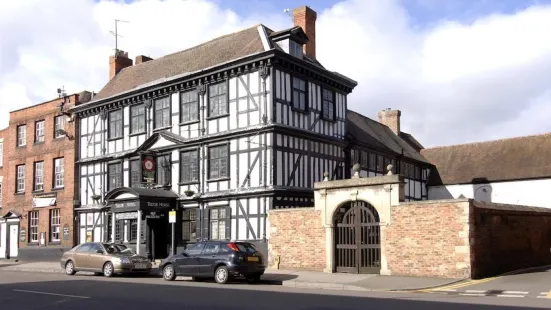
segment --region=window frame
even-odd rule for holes
[[[291,86],[292,94],[292,105],[293,109],[302,112],[308,112],[309,108],[308,99],[308,81],[302,78],[296,76],[292,76]],[[300,95],[304,95],[304,106],[300,108]],[[304,82],[304,90],[300,89],[300,87],[295,85],[298,83],[300,86],[300,82]],[[295,99],[295,92],[298,93],[299,102],[297,103]]]
[[[217,118],[227,116],[229,115],[229,84],[227,80],[225,80],[220,82],[211,84],[208,85],[207,96],[207,102],[208,106],[207,119]],[[220,108],[221,103],[217,101],[217,112],[216,114],[212,112],[213,102],[210,101],[214,98],[223,98],[224,100],[225,108],[222,112]],[[225,94],[220,94],[219,88],[223,85],[225,89]],[[213,91],[212,90],[215,86],[217,89],[216,95],[212,95]]]
[[[18,125],[16,128],[16,146],[19,147],[25,147],[27,144],[27,135],[26,124],[21,124],[23,125]]]
[[[15,192],[16,194],[20,194],[25,193],[26,189],[25,179],[26,177],[26,168],[25,164],[19,164],[21,165],[16,165],[15,173],[16,175],[16,184],[15,188],[16,190]],[[20,168],[22,168],[22,182],[20,182],[19,171]],[[19,185],[22,184],[22,189],[21,191]]]
[[[41,120],[35,121],[34,141],[35,144],[44,143],[45,141],[45,120],[43,119]]]
[[[56,139],[64,137],[64,135],[60,133],[58,133],[58,130],[65,130],[65,126],[64,117],[63,115],[56,115],[58,116],[54,116],[54,139]],[[59,122],[58,124],[58,120],[60,120]]]
[[[50,209],[50,238],[50,242],[61,242],[61,229],[60,231],[61,223],[61,209],[59,208],[53,208],[55,209]],[[55,234],[57,234],[57,238],[54,238]],[[57,232],[56,233],[55,228],[57,228]]]
[[[199,149],[192,149],[190,150],[183,150],[179,152],[179,173],[180,171],[179,180],[180,184],[192,184],[199,183],[199,168],[200,164],[199,153]],[[195,158],[195,162],[191,163],[184,166],[184,154],[194,154]],[[189,174],[191,179],[185,180],[184,177],[184,171],[191,171],[193,163],[195,166],[195,175],[192,176],[191,172]]]
[[[182,211],[182,231],[181,235],[182,241],[191,242],[196,242],[197,238],[197,215],[200,209],[196,208],[184,208]],[[189,239],[186,239],[186,233],[189,233]],[[186,230],[186,223],[189,223],[189,225]],[[189,215],[189,220],[186,216],[187,212]],[[193,232],[192,226],[196,227]]]
[[[141,181],[141,163],[139,158],[134,158],[136,159],[130,159],[129,162],[129,187],[132,188],[141,188],[143,187]],[[136,172],[137,176],[136,184],[134,184],[133,177],[133,169],[132,165],[137,163],[137,168],[138,168]]]
[[[107,191],[110,191],[118,187],[122,187],[124,185],[123,182],[124,182],[123,171],[124,171],[122,162],[113,162],[107,164],[107,184],[108,186]],[[112,174],[115,176],[118,174],[117,178],[120,180],[120,184],[116,187],[112,187],[111,180],[112,175],[111,173],[110,167],[112,167],[113,166],[118,166],[120,167],[120,171],[116,172],[116,174]]]
[[[228,210],[227,206],[223,206],[219,207],[214,207],[208,208],[209,224],[209,240],[227,240],[226,231],[228,226],[227,219],[227,214]],[[215,221],[217,228],[217,234],[216,237],[212,228]],[[213,214],[216,210],[217,217],[214,219]],[[221,229],[220,223],[223,223],[223,229]],[[223,238],[220,238],[221,234],[220,233],[222,230]],[[223,217],[220,215],[223,210]]]
[[[179,120],[181,124],[195,123],[200,121],[200,100],[199,93],[197,89],[192,89],[184,91],[179,93],[180,99],[180,115]],[[191,111],[194,105],[196,109],[195,114],[192,118],[191,112],[185,120],[183,111],[187,109],[184,108],[189,106],[188,110]],[[190,98],[194,98],[194,100],[188,101],[184,101],[184,95],[188,95],[189,93]]]
[[[129,110],[130,118],[129,124],[130,130],[130,135],[134,135],[145,134],[147,131],[146,117],[147,113],[147,109],[145,103],[141,103],[136,105],[130,106]],[[138,127],[137,129],[134,124],[134,120],[136,120],[138,124],[139,125],[139,121],[143,119],[143,129],[142,129]],[[143,114],[140,114],[134,111],[138,110],[139,112],[139,109],[143,109]],[[142,130],[136,130],[140,129]]]
[[[166,129],[172,126],[172,104],[171,95],[170,95],[162,97],[158,98],[157,98],[153,100],[153,130],[161,130]],[[157,112],[158,114],[157,105],[160,102],[164,102],[162,101],[167,100],[168,106],[158,111],[163,111],[164,111],[168,109],[168,125],[158,126],[157,121]]]
[[[64,187],[64,157],[53,158],[53,165],[52,174],[53,172],[52,187],[54,189],[63,189]],[[58,162],[61,162],[61,172],[56,171],[58,167],[57,164]],[[60,185],[57,184],[58,179],[58,175],[61,175],[60,179],[62,184]]]
[[[322,92],[321,96],[322,102],[322,119],[326,120],[327,121],[336,121],[336,93],[334,90],[327,88],[322,88]],[[326,99],[325,95],[326,93],[330,93],[331,95],[331,99],[330,101]],[[328,111],[329,104],[330,104],[332,112],[330,116],[327,111]],[[327,107],[326,108],[326,103],[328,103]]]
[[[123,108],[114,110],[108,112],[108,116],[107,120],[108,124],[108,140],[113,140],[122,139],[124,136],[124,121]],[[112,120],[112,116],[120,113],[120,117],[121,118]],[[111,131],[114,130],[114,132]],[[115,134],[115,136],[112,135]]]
[[[39,231],[38,233],[39,227],[39,210],[32,210],[34,211],[29,211],[28,217],[29,223],[28,239],[28,243],[38,243],[39,241]],[[36,236],[36,239],[33,238],[33,236]],[[36,217],[32,216],[36,214]]]
[[[166,153],[164,154],[158,154],[156,157],[156,168],[157,166],[156,173],[157,185],[168,186],[168,185],[172,185],[172,153]],[[168,157],[168,162],[169,170],[168,168],[165,172],[160,163],[160,159],[167,157]],[[162,169],[164,173],[168,173],[168,176],[165,176],[169,183],[161,183],[161,177],[160,173]]]
[[[2,141],[4,140],[0,141],[0,168],[4,167],[3,166],[3,151],[4,141]]]
[[[228,143],[223,143],[225,144],[221,144],[209,146],[207,151],[208,153],[208,181],[215,180],[228,179],[230,176],[230,144]],[[220,169],[217,176],[215,177],[212,176],[213,166],[212,162],[213,160],[211,155],[211,151],[214,149],[218,149],[219,148],[225,148],[226,150],[225,158],[221,156],[216,158],[217,160],[221,160],[224,158],[226,162],[226,169],[225,174],[224,176],[220,176]]]
[[[3,205],[2,201],[3,197],[3,184],[4,183],[0,182],[0,209],[1,209]]]
[[[44,191],[45,176],[44,171],[44,161],[35,161],[33,165],[33,192],[40,192]],[[39,172],[39,168],[40,166],[40,170]]]

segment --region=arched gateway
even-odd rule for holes
[[[348,202],[337,208],[334,218],[335,268],[335,272],[352,273],[359,273],[363,274],[368,273],[379,274],[381,269],[380,222],[379,215],[376,209],[369,203],[362,201],[355,201],[353,202]]]

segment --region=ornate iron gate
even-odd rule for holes
[[[365,202],[359,201],[347,203],[337,210],[335,220],[335,264],[337,272],[352,273],[380,273],[380,234],[379,217],[378,213],[373,206]]]

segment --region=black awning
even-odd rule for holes
[[[161,211],[176,207],[176,200],[180,196],[171,190],[163,189],[135,188],[121,187],[108,192],[105,197],[108,207],[110,207],[112,212],[125,212],[141,210],[144,211]]]

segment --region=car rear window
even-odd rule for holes
[[[248,253],[252,254],[253,253],[257,252],[257,250],[252,244],[248,243],[235,243],[237,247],[238,247],[241,252]]]

